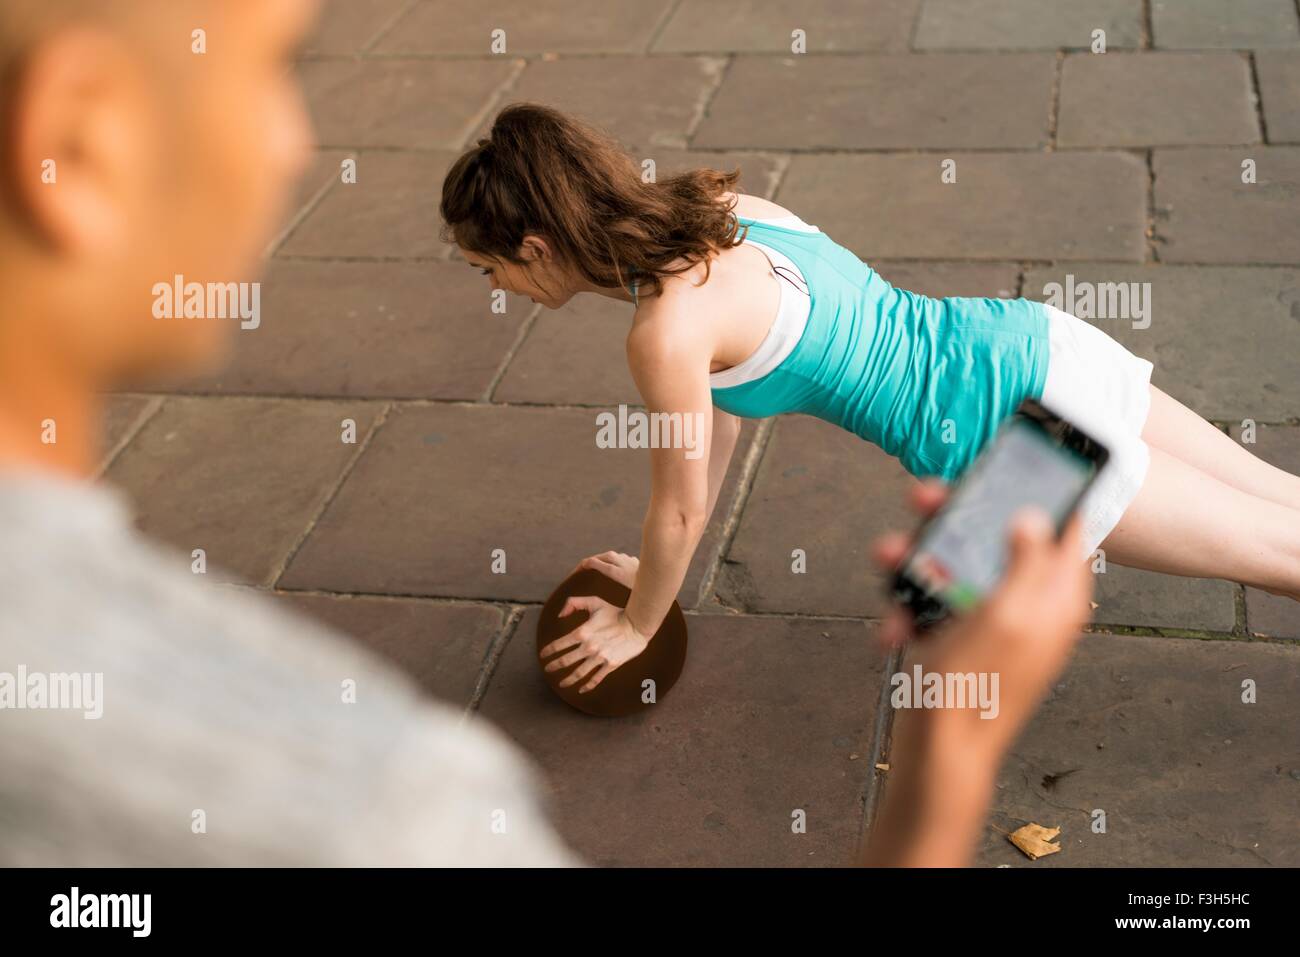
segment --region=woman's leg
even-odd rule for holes
[[[1109,562],[1184,576],[1218,578],[1241,582],[1300,601],[1300,510],[1259,498],[1224,482],[1158,448],[1152,448],[1149,470],[1140,492],[1102,545]]]
[[[1151,448],[1161,450],[1230,486],[1254,496],[1295,509],[1300,509],[1300,478],[1266,463],[1217,428],[1165,393],[1152,385],[1150,410],[1141,436]]]

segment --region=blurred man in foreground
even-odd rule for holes
[[[552,864],[572,861],[539,809],[530,769],[496,731],[462,724],[458,713],[423,700],[412,685],[354,645],[247,593],[199,584],[185,558],[158,551],[134,533],[118,495],[87,481],[96,466],[101,393],[125,382],[202,371],[217,359],[240,319],[154,317],[155,285],[175,281],[224,284],[251,281],[313,143],[291,62],[316,10],[311,0],[0,0],[0,298],[0,671],[57,688],[56,674],[101,675],[102,700],[80,710],[12,706],[0,714],[0,865],[276,864]],[[343,703],[343,683],[354,682],[356,704]]]
[[[200,372],[217,360],[238,319],[156,317],[156,286],[174,281],[224,284],[250,282],[312,143],[291,63],[315,10],[312,0],[0,0],[0,587],[0,673],[26,676],[0,714],[0,865],[339,864],[557,865],[578,863],[545,820],[533,769],[499,733],[422,699],[411,683],[348,641],[242,591],[201,585],[182,560],[139,538],[118,495],[93,483],[102,393],[125,382]],[[943,864],[963,861],[984,813],[991,770],[1062,662],[1081,615],[1072,551],[1031,528],[1021,533],[1009,582],[989,611],[925,649],[937,668],[1002,670],[1003,719],[972,730],[962,715],[933,718],[900,735],[894,778],[869,862]],[[56,675],[101,675],[79,708],[51,707]],[[966,833],[960,856],[930,836],[956,812]],[[356,703],[344,703],[342,688],[356,687]]]

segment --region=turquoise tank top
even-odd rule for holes
[[[750,419],[792,412],[808,414],[840,426],[893,454],[912,475],[953,480],[960,476],[1024,397],[1041,398],[1049,359],[1047,314],[1041,303],[1029,300],[952,297],[937,299],[895,288],[854,254],[821,232],[807,232],[737,217],[749,237],[787,255],[802,272],[811,296],[810,313],[800,341],[778,366],[760,378],[731,387],[712,389],[713,404],[724,411]]]

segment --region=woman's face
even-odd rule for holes
[[[560,267],[543,242],[530,235],[518,253],[527,261],[522,265],[459,248],[463,259],[486,276],[493,290],[502,289],[513,294],[528,297],[534,302],[551,309],[558,309],[568,302],[579,289],[573,283],[568,272]]]

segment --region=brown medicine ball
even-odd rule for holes
[[[543,678],[556,694],[572,707],[592,715],[607,717],[624,716],[640,712],[654,706],[644,701],[646,679],[653,680],[654,700],[660,703],[678,679],[684,666],[687,647],[687,627],[680,605],[674,601],[662,625],[641,654],[609,673],[595,689],[580,695],[578,689],[586,679],[562,689],[558,685],[577,665],[554,672],[542,671]],[[544,604],[538,624],[536,643],[540,668],[559,654],[541,659],[540,650],[553,641],[577,629],[590,616],[584,611],[577,611],[562,619],[557,616],[569,597],[594,595],[622,609],[631,595],[629,589],[594,569],[580,569],[559,585]]]

